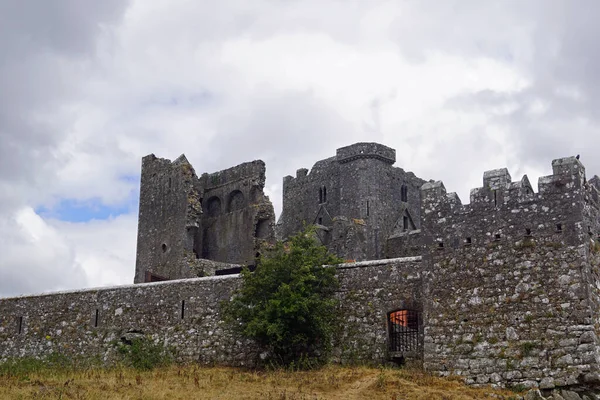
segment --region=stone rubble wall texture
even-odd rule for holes
[[[0,299],[0,362],[13,358],[42,357],[57,353],[78,359],[98,358],[108,364],[117,358],[117,343],[133,336],[149,336],[157,343],[174,348],[178,361],[195,361],[206,364],[253,366],[260,354],[250,341],[237,337],[229,326],[222,320],[221,305],[223,301],[228,301],[241,282],[239,275],[229,275],[140,284],[126,286]],[[381,363],[387,361],[387,313],[398,308],[417,307],[421,304],[421,257],[374,261],[337,266],[340,285],[339,295],[343,316],[335,344],[334,357],[341,362],[359,361]]]
[[[321,237],[324,244],[334,253],[347,260],[372,260],[386,257],[385,251],[387,238],[404,230],[404,215],[408,218],[408,230],[418,229],[420,221],[420,187],[426,182],[412,173],[392,166],[396,159],[395,150],[377,143],[357,143],[352,145],[337,149],[336,156],[317,162],[308,174],[308,169],[299,169],[295,178],[287,175],[283,180],[283,210],[276,227],[278,239],[284,239],[302,230],[304,224],[317,224],[323,227]],[[407,201],[402,200],[401,189],[404,184],[407,189]],[[326,189],[326,197],[320,192]]]
[[[142,163],[135,283],[145,282],[147,272],[169,279],[193,278],[198,276],[197,271],[205,275],[211,273],[210,268],[202,269],[207,264],[197,260],[209,260],[231,264],[252,265],[262,246],[274,242],[275,215],[271,202],[263,192],[265,181],[265,164],[261,160],[246,163],[211,174],[204,173],[199,179],[192,166],[183,155],[173,162],[150,155],[143,158]]]
[[[513,182],[506,169],[485,172],[483,188],[471,190],[470,205],[462,205],[455,193],[447,193],[441,182],[425,184],[422,189],[422,219],[425,311],[424,368],[445,375],[461,375],[471,384],[522,385],[547,389],[582,384],[598,384],[600,375],[600,352],[597,344],[599,329],[599,258],[597,254],[598,218],[597,187],[585,182],[585,169],[577,159],[571,157],[553,161],[553,175],[540,178],[538,194],[533,191],[526,176],[521,181]]]

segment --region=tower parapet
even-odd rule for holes
[[[337,149],[336,156],[337,161],[342,164],[359,159],[370,158],[380,160],[386,163],[394,164],[396,160],[396,154],[394,149],[377,143],[367,143],[363,142],[359,143]]]

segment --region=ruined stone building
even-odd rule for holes
[[[0,299],[0,360],[62,352],[74,357],[101,354],[106,361],[117,356],[113,343],[130,334],[150,335],[154,340],[176,348],[179,360],[236,365],[254,365],[259,357],[253,344],[236,336],[220,315],[220,306],[240,286],[239,265],[253,265],[258,252],[275,239],[275,231],[282,239],[300,230],[305,223],[318,225],[319,239],[334,252],[348,260],[358,260],[335,266],[340,284],[338,295],[344,319],[333,344],[335,361],[380,363],[411,359],[435,374],[462,376],[467,383],[580,390],[600,388],[600,178],[587,179],[584,166],[575,156],[552,161],[552,175],[540,178],[535,189],[526,176],[514,181],[506,169],[484,172],[482,186],[471,191],[469,204],[463,204],[455,193],[448,193],[441,181],[425,181],[395,166],[395,150],[376,143],[360,143],[338,149],[335,156],[316,163],[310,171],[299,169],[295,178],[284,177],[283,210],[275,229],[273,208],[264,194],[265,165],[259,160],[198,177],[184,156],[172,162],[151,155],[143,158],[136,272],[135,285]]]
[[[286,176],[283,181],[283,209],[277,225],[279,239],[284,239],[301,230],[304,224],[314,224],[318,226],[320,239],[332,252],[347,260],[369,260],[387,258],[387,240],[420,228],[420,187],[426,182],[412,173],[393,166],[396,160],[395,150],[377,143],[358,143],[338,149],[335,156],[318,162],[312,168],[309,173],[307,169],[299,169],[296,173],[296,177]]]
[[[188,278],[214,274],[215,269],[229,269],[239,265],[252,265],[264,242],[273,242],[275,217],[272,204],[263,192],[265,181],[265,164],[261,161],[253,161],[211,174],[205,173],[199,177],[184,155],[173,161],[157,158],[152,154],[143,158],[141,180],[135,283],[172,279]]]

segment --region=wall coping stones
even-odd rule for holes
[[[48,296],[54,296],[58,295],[83,293],[109,291],[135,289],[141,289],[152,286],[174,286],[184,282],[194,283],[200,281],[218,281],[228,279],[240,278],[240,274],[233,274],[229,275],[207,276],[206,277],[179,279],[155,282],[131,284],[89,288],[70,290],[47,292],[37,294],[25,295],[10,297],[0,298],[0,302],[10,300],[14,300],[30,298],[36,298]]]

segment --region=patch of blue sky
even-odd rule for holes
[[[39,207],[36,211],[41,217],[56,219],[67,222],[81,223],[93,220],[108,220],[116,217],[120,215],[127,214],[137,209],[137,203],[132,205],[129,201],[125,203],[116,205],[108,205],[102,204],[101,199],[95,198],[83,201],[72,199],[63,199],[51,208],[43,207]]]
[[[42,217],[56,219],[67,222],[81,223],[93,220],[107,220],[126,214],[137,212],[139,201],[139,187],[135,186],[135,189],[130,192],[128,197],[123,201],[117,204],[104,204],[101,199],[97,197],[83,200],[79,199],[62,199],[50,207],[44,206],[39,207],[34,211]],[[139,184],[140,175],[123,175],[118,179],[128,183],[135,184]]]

